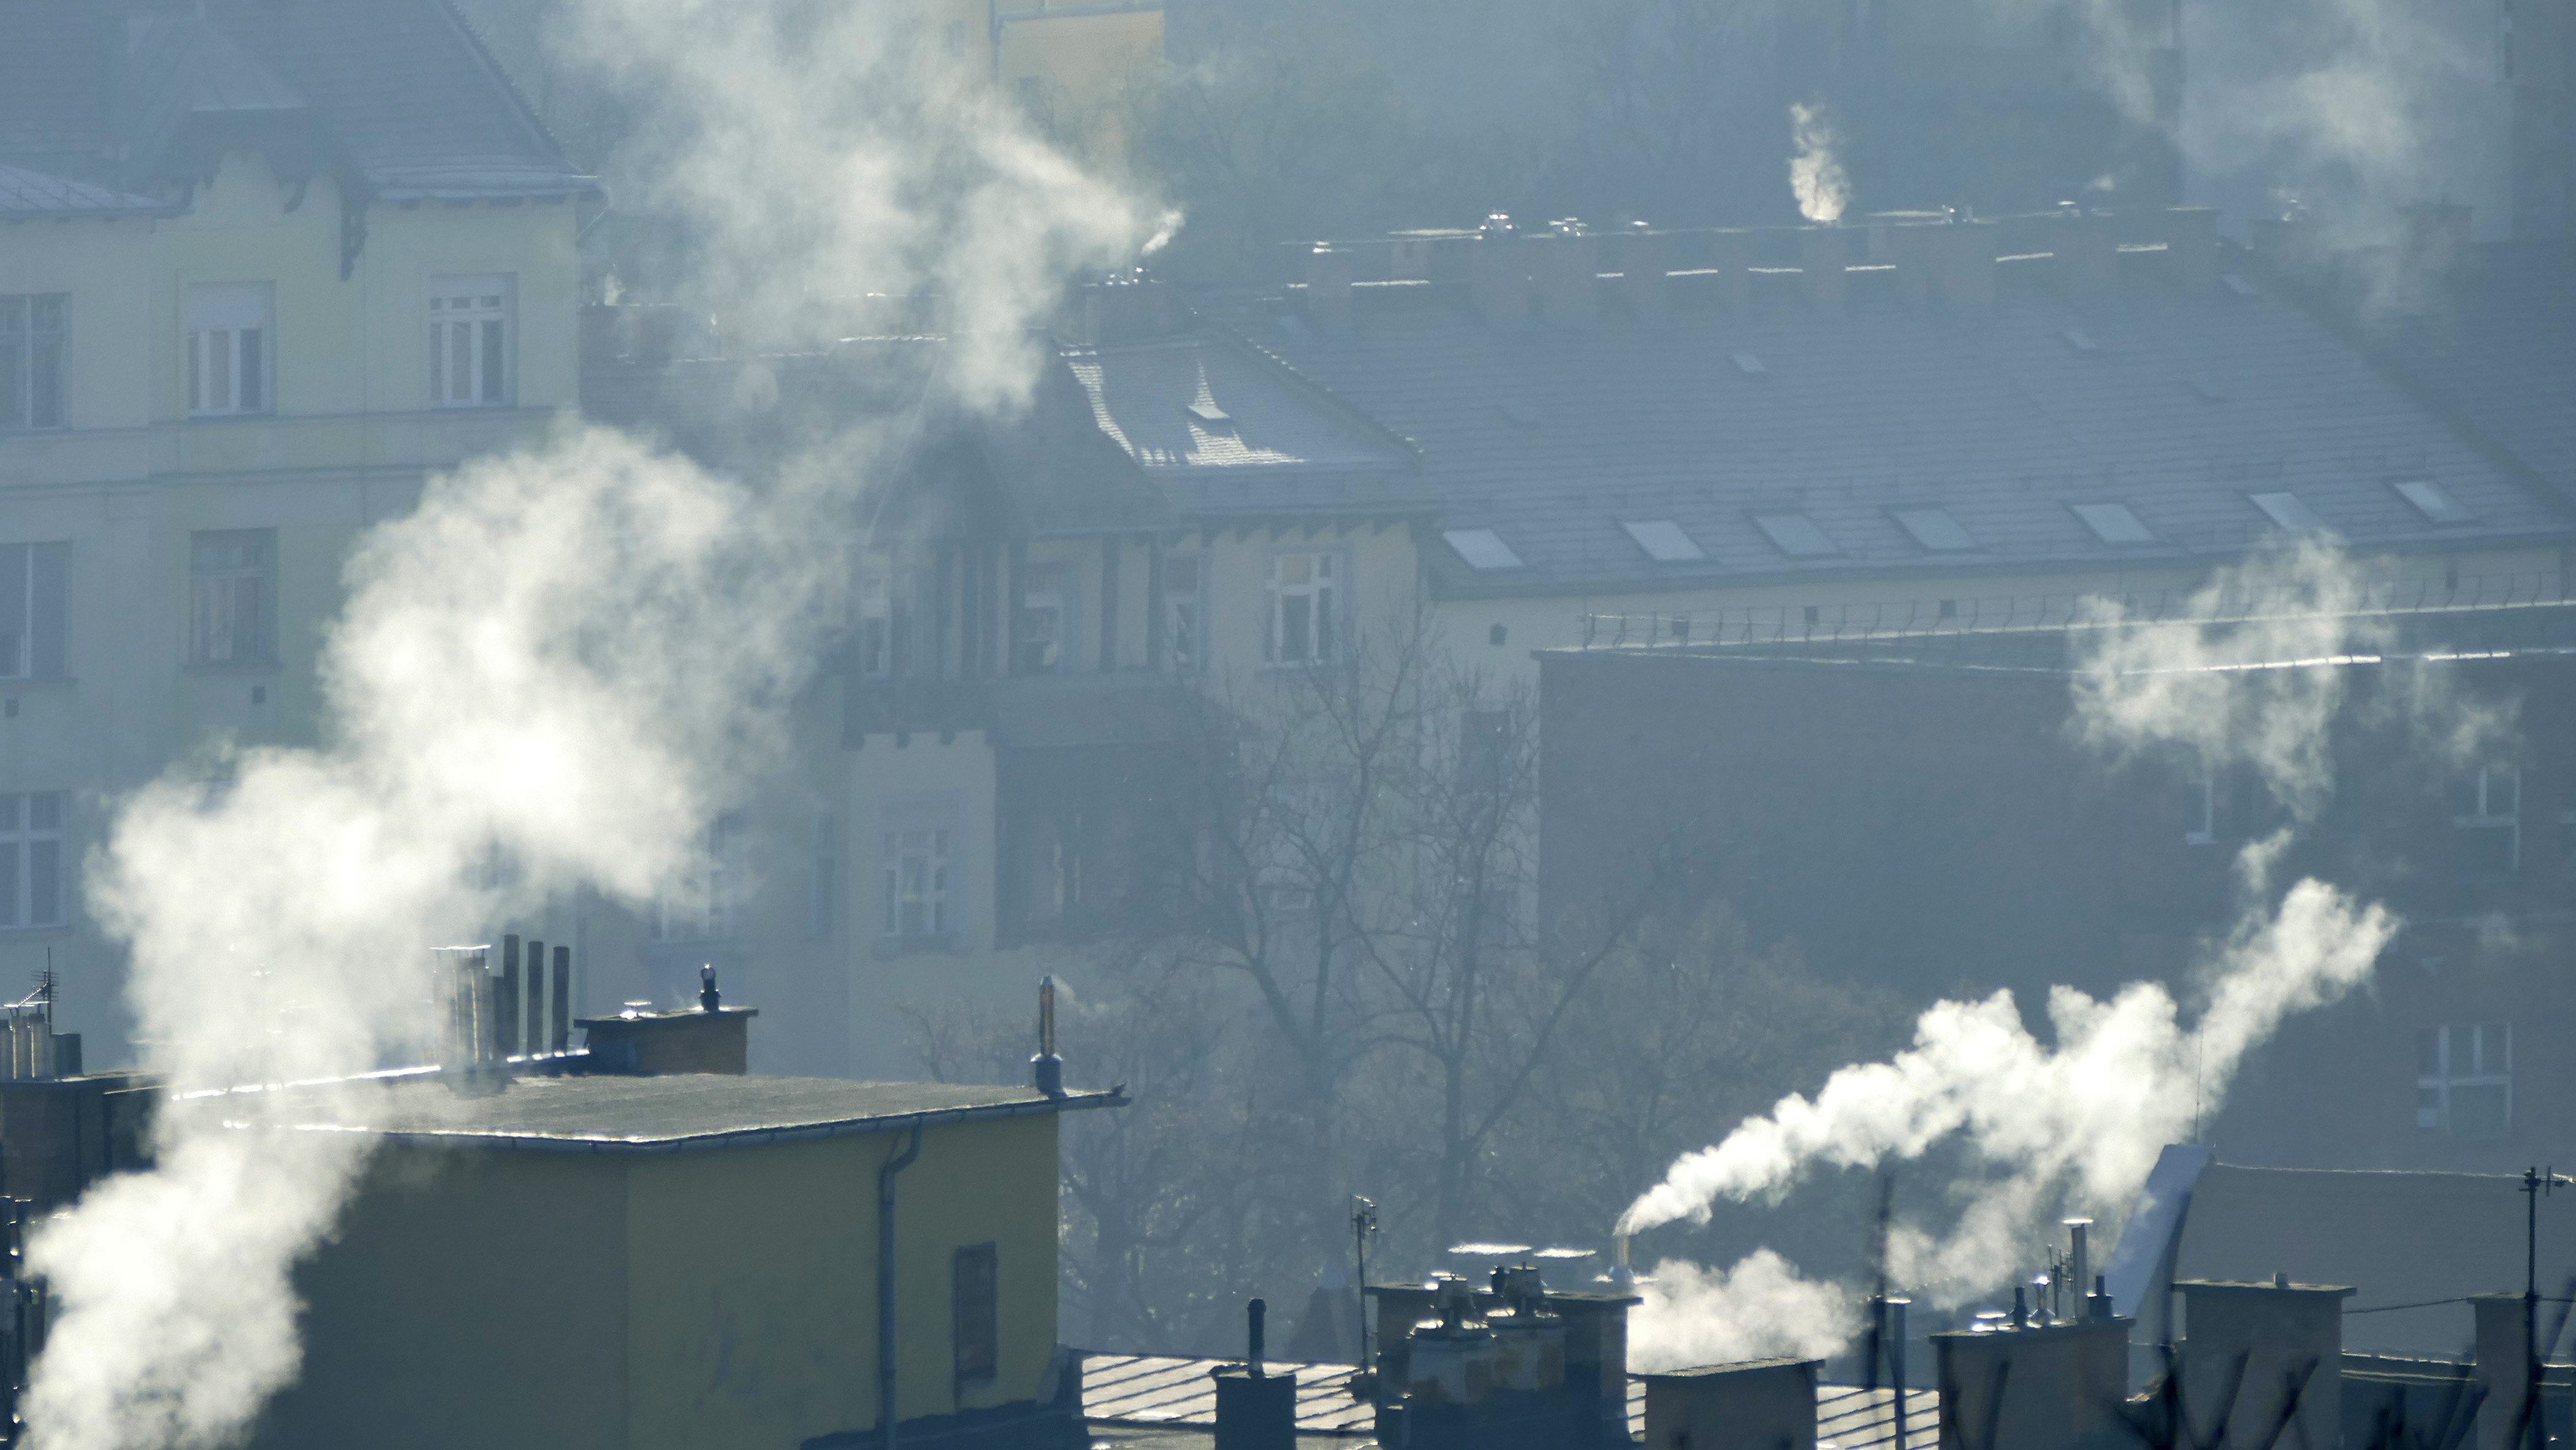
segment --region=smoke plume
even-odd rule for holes
[[[2199,1010],[2191,1020],[2164,984],[2135,982],[2104,1001],[2062,985],[2049,994],[2047,1041],[2030,1030],[2008,991],[1975,1002],[1941,1001],[1920,1016],[1912,1045],[1887,1061],[1841,1068],[1812,1097],[1793,1094],[1711,1147],[1686,1154],[1622,1216],[1621,1233],[1707,1217],[1717,1201],[1773,1202],[1817,1172],[1916,1160],[1941,1147],[1960,1165],[1947,1191],[1956,1215],[1945,1227],[1899,1222],[1889,1233],[1887,1273],[1944,1306],[1956,1306],[2009,1284],[2027,1249],[2059,1215],[2081,1212],[2117,1226],[2163,1147],[2217,1109],[2239,1067],[2289,1017],[2336,1001],[2364,982],[2400,924],[2389,911],[2309,878],[2274,896],[2270,869],[2289,839],[2286,831],[2248,844],[2237,858],[2244,913],[2203,965]],[[2219,574],[2190,611],[2229,622],[2124,626],[2114,605],[2093,605],[2095,629],[2078,631],[2073,727],[2079,737],[2120,755],[2181,744],[2251,768],[2305,819],[2332,788],[2329,734],[2343,698],[2340,668],[2380,630],[2348,613],[2365,598],[2343,557],[2314,546]],[[1656,1271],[1680,1287],[1649,1294],[1637,1333],[1657,1345],[1718,1343],[1758,1353],[1813,1352],[1810,1286],[1773,1257],[1717,1275],[1667,1262]],[[1695,1322],[1709,1312],[1747,1316],[1724,1327]],[[2429,693],[2416,702],[2427,718],[2446,713]]]
[[[1731,1269],[1707,1269],[1684,1260],[1663,1260],[1636,1288],[1644,1302],[1633,1312],[1629,1341],[1630,1363],[1641,1373],[1780,1355],[1821,1358],[1836,1354],[1864,1326],[1852,1298],[1837,1285],[1804,1279],[1784,1257],[1764,1248],[1749,1255]]]
[[[257,1086],[322,1081],[412,1059],[426,1025],[423,950],[586,887],[634,903],[677,875],[702,829],[783,746],[786,706],[807,676],[878,434],[855,419],[819,452],[758,481],[729,480],[595,428],[432,480],[416,513],[370,534],[347,567],[348,603],[323,649],[324,744],[236,752],[210,773],[164,779],[126,801],[88,870],[94,911],[132,949],[129,991],[147,1067],[170,1083],[153,1171],[105,1181],[30,1244],[58,1312],[27,1406],[38,1450],[189,1450],[231,1443],[299,1366],[293,1267],[328,1230],[365,1161],[356,1136],[286,1132],[292,1097]],[[948,68],[915,65],[850,19],[801,30],[782,17],[811,8],[665,0],[583,0],[579,44],[656,93],[647,133],[670,181],[658,198],[698,221],[698,296],[769,336],[791,333],[799,299],[839,289],[939,290],[960,333],[945,378],[963,404],[1001,407],[1026,393],[1034,357],[1025,332],[1052,304],[1068,269],[1127,261],[1147,230],[1142,210],[1043,147]],[[516,866],[503,887],[469,868],[499,850]]]
[[[1819,107],[1801,103],[1790,106],[1793,153],[1789,162],[1790,181],[1801,216],[1812,223],[1834,223],[1840,219],[1850,200],[1847,176],[1836,155],[1837,136]]]

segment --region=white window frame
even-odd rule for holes
[[[1205,651],[1207,560],[1203,554],[1174,554],[1165,559],[1164,590],[1166,621],[1166,647],[1173,672],[1193,675],[1206,667]],[[1176,587],[1175,578],[1185,572],[1190,584],[1186,588]]]
[[[274,412],[275,348],[274,287],[269,281],[193,284],[188,293],[187,412],[192,419],[262,415]]]
[[[1023,674],[1051,674],[1069,671],[1076,656],[1073,638],[1075,575],[1072,562],[1059,560],[1030,561],[1022,567],[1012,629],[1013,672]],[[1035,627],[1041,617],[1048,623],[1042,635]],[[1033,659],[1032,649],[1044,652]]]
[[[427,299],[428,369],[425,380],[431,409],[498,408],[514,405],[517,380],[516,274],[500,273],[432,276]]]
[[[2513,1118],[2512,1043],[2511,1023],[2442,1024],[2419,1032],[2417,1128],[2460,1136],[2455,1100],[2462,1089],[2499,1089],[2504,1107],[2495,1132],[2470,1135],[2480,1137],[2503,1136],[2511,1131]]]
[[[58,542],[0,543],[0,586],[10,597],[0,608],[0,620],[14,613],[18,627],[13,631],[0,631],[0,681],[21,682],[60,677],[67,625],[69,544]],[[56,658],[40,673],[41,643],[50,640]]]
[[[892,944],[945,942],[955,930],[954,833],[945,827],[923,824],[886,830],[882,854],[879,937]]]
[[[0,932],[44,930],[64,925],[68,883],[64,879],[64,865],[72,858],[64,843],[68,808],[67,792],[0,793]]]
[[[277,639],[277,539],[274,529],[204,530],[190,535],[190,602],[188,660],[196,666],[268,665],[275,662]],[[205,556],[209,549],[257,547],[259,562],[209,564]],[[248,586],[250,622],[244,635],[244,586]]]
[[[0,432],[58,429],[68,426],[70,299],[69,293],[0,294]]]
[[[1299,668],[1337,664],[1344,651],[1348,554],[1341,550],[1278,551],[1270,556],[1266,580],[1264,662],[1277,667]],[[1305,648],[1296,654],[1289,653],[1290,624],[1303,616]]]
[[[2520,872],[2520,808],[2522,792],[2521,770],[2511,762],[2495,762],[2477,767],[2474,776],[2463,783],[2466,788],[2454,805],[2474,808],[2454,811],[2453,823],[2456,832],[2499,831],[2506,833],[2507,844],[2505,854],[2507,875]]]

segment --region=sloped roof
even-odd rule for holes
[[[470,29],[444,0],[206,0],[200,14],[129,20],[106,7],[62,4],[57,0],[0,0],[0,157],[80,180],[131,187],[145,179],[126,170],[154,165],[171,135],[195,119],[290,118],[318,129],[333,153],[378,195],[388,200],[564,195],[593,185],[569,164]]]
[[[2537,471],[2570,499],[2576,499],[2576,245],[2561,241],[2500,243],[2479,246],[2464,273],[2442,291],[2434,308],[2418,315],[2369,322],[2366,333],[2379,356],[2467,427]]]
[[[1182,514],[1198,518],[1282,514],[1373,514],[1422,512],[1429,499],[1410,449],[1376,424],[1232,338],[1201,334],[1115,347],[1073,347],[1062,350],[1063,365],[1082,390],[1099,431],[1126,452]]]
[[[0,217],[154,215],[168,212],[171,208],[156,200],[82,182],[68,180],[26,168],[0,165]]]
[[[1441,501],[1443,529],[1491,528],[1525,566],[1479,573],[1443,549],[1427,555],[1441,589],[1454,594],[1639,590],[1797,576],[1999,572],[2168,561],[2234,553],[2281,536],[2250,494],[2290,490],[2354,545],[2396,549],[2567,537],[2564,509],[2489,459],[2341,339],[2288,301],[2213,288],[2209,297],[2140,296],[2074,303],[2013,276],[1992,308],[1962,312],[1867,295],[1858,273],[1849,305],[1824,313],[1793,296],[1760,297],[1744,308],[1678,311],[1660,326],[1546,330],[1486,326],[1451,308],[1365,313],[1355,333],[1324,334],[1257,300],[1226,314],[1247,343],[1419,447],[1421,479]],[[2154,536],[2144,545],[2105,544],[2069,505],[2121,502]],[[2434,526],[2391,485],[2430,477],[2474,515],[2472,523]],[[1674,521],[1707,558],[1658,563],[1621,524]],[[1832,551],[1793,558],[1756,516],[1801,514],[1822,531]],[[1971,547],[1936,550],[1896,512],[1928,506],[1947,512]]]

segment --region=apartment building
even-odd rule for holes
[[[464,459],[542,439],[577,403],[575,212],[591,194],[452,10],[438,0],[278,0],[66,5],[14,0],[0,7],[0,878],[0,989],[50,965],[59,974],[65,1017],[106,1047],[123,1039],[115,955],[85,918],[77,863],[99,841],[107,800],[220,740],[249,745],[312,742],[318,727],[317,647],[342,594],[342,561],[360,530],[411,508],[427,475]]]

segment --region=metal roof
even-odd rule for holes
[[[247,1091],[293,1093],[298,1105],[290,1126],[309,1130],[355,1132],[425,1146],[623,1152],[669,1151],[886,1131],[921,1123],[1029,1115],[1125,1105],[1117,1092],[1076,1092],[1054,1099],[1025,1087],[702,1074],[650,1076],[571,1074],[511,1078],[505,1090],[481,1095],[460,1093],[433,1075],[254,1090],[179,1099],[186,1110],[218,1112]]]
[[[1215,1417],[1212,1371],[1237,1361],[1194,1357],[1109,1355],[1087,1354],[1083,1374],[1083,1413],[1093,1425],[1150,1428],[1213,1427]],[[1298,1434],[1358,1437],[1374,1434],[1374,1406],[1348,1394],[1354,1365],[1326,1363],[1290,1364],[1273,1361],[1273,1373],[1295,1373]],[[1894,1442],[1894,1391],[1835,1385],[1817,1386],[1819,1450],[1863,1450]],[[1929,1446],[1937,1435],[1939,1395],[1929,1388],[1909,1391],[1905,1417],[1908,1445]],[[1630,1436],[1643,1439],[1646,1376],[1630,1376],[1627,1413]]]
[[[1428,560],[1444,593],[1473,594],[1648,590],[1806,575],[1886,577],[2136,565],[2232,555],[2281,537],[2250,494],[2294,491],[2340,537],[2366,549],[2451,548],[2571,537],[2565,507],[2477,446],[2296,303],[2212,288],[2207,296],[2144,294],[2069,301],[2035,279],[2008,274],[1992,307],[1944,308],[1860,293],[1830,311],[1793,296],[1757,297],[1742,307],[1679,308],[1654,326],[1492,326],[1455,307],[1386,308],[1340,333],[1307,327],[1275,299],[1239,298],[1209,306],[1248,345],[1416,446],[1422,485],[1439,500],[1443,528],[1494,528],[1530,566],[1500,579],[1435,554]],[[1709,553],[1707,564],[1684,569],[1638,557],[1621,520],[1670,517]],[[2400,478],[2432,478],[2476,519],[2437,527],[2389,485]],[[2116,546],[2095,535],[2070,504],[2124,504],[2154,538]],[[1908,532],[1899,509],[1942,509],[1976,547],[1936,551]],[[1758,520],[1807,517],[1832,546],[1831,554],[1783,551]],[[2067,331],[2079,331],[2094,349],[2071,354]]]

